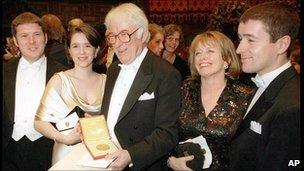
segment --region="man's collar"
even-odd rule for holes
[[[23,55],[21,58],[19,62],[19,65],[21,69],[26,69],[31,68],[35,69],[40,70],[40,69],[42,65],[46,60],[46,58],[44,54],[43,56],[39,58],[39,59],[32,63],[28,62],[28,61]]]
[[[126,64],[118,64],[118,66],[119,66],[123,69],[131,69],[135,71],[137,71],[141,64],[143,60],[147,53],[148,49],[149,48],[145,47],[144,48],[140,54],[140,55],[136,57],[134,61],[133,60],[130,64],[124,65]]]

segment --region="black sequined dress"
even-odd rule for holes
[[[253,91],[253,89],[245,85],[231,79],[227,79],[227,83],[226,86],[221,94],[216,106],[212,110],[206,118],[206,115],[201,101],[200,86],[200,77],[195,79],[188,79],[183,82],[182,88],[183,106],[183,110],[180,116],[180,128],[179,126],[180,141],[182,141],[202,135],[206,138],[207,142],[212,154],[212,163],[209,169],[212,170],[218,170],[227,169],[229,163],[228,152],[231,139],[242,119],[250,102]]]

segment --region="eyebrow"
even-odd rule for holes
[[[129,32],[129,30],[125,30],[127,29],[121,31],[117,34],[124,32]],[[112,32],[108,32],[106,35],[115,34]]]
[[[257,37],[252,34],[244,34],[243,36],[240,34],[237,35],[240,37],[244,37],[255,38],[256,40]]]

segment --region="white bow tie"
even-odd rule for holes
[[[254,77],[256,78],[252,77],[251,80],[255,83],[258,88],[263,87],[261,88],[266,88],[266,85],[262,78],[258,77]]]
[[[126,70],[135,69],[135,66],[131,65],[119,64],[117,65],[120,67],[122,68],[120,69]]]
[[[30,68],[34,70],[39,70],[41,65],[40,64],[40,63],[29,64],[27,63],[20,63],[20,69],[27,70],[25,69],[30,69]]]

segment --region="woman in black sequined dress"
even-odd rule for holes
[[[229,162],[228,153],[230,141],[245,113],[251,96],[253,92],[253,89],[241,83],[236,79],[239,75],[241,71],[240,61],[236,54],[234,46],[230,39],[220,32],[214,31],[208,31],[196,36],[191,45],[189,61],[191,72],[191,78],[184,81],[182,86],[183,108],[180,118],[180,141],[184,141],[190,138],[194,138],[202,134],[206,140],[212,154],[212,163],[209,168],[211,170],[223,170],[228,168]],[[175,170],[191,170],[186,165],[186,161],[193,160],[191,156],[177,158],[172,156],[168,160],[168,166]]]

